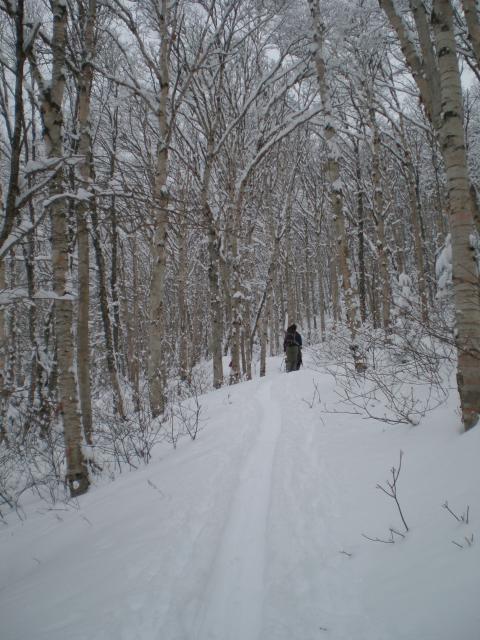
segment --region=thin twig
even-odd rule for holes
[[[375,538],[370,537],[365,534],[362,533],[362,536],[368,540],[371,541],[376,542],[380,542],[386,544],[392,544],[395,542],[392,535],[392,538],[388,540],[381,539],[377,537]]]

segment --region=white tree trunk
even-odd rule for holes
[[[77,334],[77,368],[79,387],[79,394],[84,434],[87,442],[91,445],[93,429],[90,376],[89,305],[90,299],[90,257],[88,219],[88,203],[84,200],[78,204],[77,213],[78,273],[78,311]],[[91,172],[90,97],[93,77],[92,59],[94,54],[94,30],[96,18],[96,0],[88,0],[88,8],[86,17],[82,15],[84,23],[84,48],[85,56],[82,62],[82,67],[79,77],[79,101],[78,105],[79,145],[78,151],[82,159],[78,169],[82,186],[86,191],[90,188]]]
[[[52,255],[53,287],[55,295],[55,329],[57,349],[58,383],[58,410],[63,419],[63,424],[67,465],[67,482],[72,496],[80,495],[88,490],[89,478],[82,450],[82,429],[78,403],[77,385],[74,373],[73,298],[71,279],[69,275],[69,253],[66,208],[63,199],[56,199],[51,206],[52,230]],[[65,60],[67,15],[66,6],[63,0],[52,0],[53,19],[52,42],[52,75],[49,90],[43,94],[42,106],[45,134],[45,141],[49,157],[61,157],[63,152],[62,145],[62,132],[63,120],[62,105],[65,83]],[[62,177],[59,173],[52,184],[53,191],[58,194],[63,191]]]
[[[374,206],[375,222],[377,234],[377,245],[381,296],[382,302],[382,319],[383,329],[388,332],[390,325],[390,315],[391,297],[390,282],[388,268],[388,259],[386,247],[385,224],[385,209],[381,176],[380,153],[381,155],[380,142],[380,134],[376,118],[375,110],[370,102],[369,114],[370,116],[370,121],[373,133],[372,147],[372,179],[374,190]],[[371,97],[368,101],[372,101]]]
[[[189,365],[188,350],[187,319],[187,301],[186,297],[187,291],[188,262],[187,231],[185,223],[182,220],[179,224],[178,235],[179,254],[178,255],[178,289],[177,293],[179,318],[180,339],[179,350],[179,373],[181,380],[190,380],[191,376],[191,370]]]
[[[453,271],[452,276],[456,314],[456,340],[458,352],[458,367],[457,378],[465,430],[473,427],[478,421],[480,414],[480,307],[479,280],[474,252],[472,248],[472,237],[475,232],[464,135],[462,95],[454,32],[452,7],[449,0],[433,0],[432,23],[436,39],[436,48],[441,84],[441,97],[442,125],[441,146],[446,169],[450,211]]]
[[[339,267],[342,279],[342,286],[345,302],[347,321],[353,347],[357,329],[357,322],[355,304],[355,296],[352,286],[351,272],[343,206],[343,193],[338,156],[337,139],[337,134],[331,106],[331,93],[327,77],[324,48],[324,35],[325,27],[322,21],[319,0],[309,0],[309,4],[313,27],[314,53],[314,58],[324,114],[324,135],[327,146],[328,160],[328,178],[330,189],[330,196],[334,219]]]
[[[4,378],[5,374],[5,357],[7,344],[6,343],[5,316],[5,311],[3,305],[0,308],[0,444],[7,439],[6,423],[5,390],[5,382]],[[5,260],[1,259],[0,262],[0,291],[5,290]],[[0,189],[0,197],[1,195],[1,187]]]
[[[472,46],[475,55],[477,66],[480,66],[480,6],[477,0],[462,0],[462,3],[468,30],[468,36]]]
[[[154,214],[155,222],[154,237],[152,249],[153,259],[153,269],[150,293],[150,321],[148,369],[150,404],[153,417],[160,415],[165,409],[165,387],[166,381],[164,336],[165,314],[164,297],[167,253],[166,246],[169,218],[168,212],[169,200],[167,189],[168,161],[168,146],[169,120],[167,111],[169,88],[169,37],[167,25],[168,7],[168,0],[161,0],[159,10],[160,35],[161,41],[160,45],[159,60],[161,81],[158,120],[160,136],[156,162],[154,191],[155,207]]]

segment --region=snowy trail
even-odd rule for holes
[[[358,595],[358,583],[351,575],[345,556],[340,554],[339,542],[334,533],[334,524],[339,518],[335,477],[337,473],[328,462],[329,446],[325,439],[325,425],[312,418],[312,410],[305,401],[311,389],[311,373],[304,370],[286,378],[286,386],[274,388],[272,401],[280,410],[285,427],[279,439],[272,475],[272,498],[269,521],[269,543],[266,560],[267,573],[262,638],[312,640],[325,636],[331,639],[380,640],[373,632],[361,610]]]
[[[267,519],[271,497],[271,482],[275,453],[281,429],[282,416],[279,406],[272,402],[272,380],[260,385],[258,391],[252,400],[258,408],[258,433],[241,471],[238,484],[208,587],[205,606],[197,636],[197,640],[255,640],[260,637],[263,611],[265,561],[267,540]]]
[[[337,398],[332,376],[306,369],[289,375],[279,373],[279,359],[273,359],[267,377],[214,391],[201,397],[205,425],[195,443],[183,438],[176,451],[160,446],[149,466],[95,487],[76,506],[34,504],[26,520],[0,528],[0,640],[264,640],[452,640],[477,640],[480,621],[478,609],[480,544],[461,549],[450,541],[478,534],[480,468],[478,464],[480,428],[459,437],[453,428],[455,403],[426,417],[420,429],[403,426],[386,429],[382,423],[361,420],[355,415],[323,411],[324,403],[335,410]],[[386,477],[401,448],[406,453],[400,488],[411,533],[397,544],[376,545],[362,538],[362,533],[384,536],[389,526],[399,526],[395,507],[374,487]],[[471,525],[460,524],[440,507],[447,498],[457,511],[470,505]],[[320,390],[321,400],[311,401],[314,390]]]

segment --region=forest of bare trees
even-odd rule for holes
[[[308,344],[345,343],[345,356],[359,376],[372,366],[366,349],[373,338],[387,346],[414,338],[449,346],[454,355],[463,428],[474,427],[480,416],[480,302],[478,266],[480,255],[480,9],[475,0],[0,0],[0,382],[0,504],[13,505],[22,491],[33,487],[52,496],[64,485],[72,497],[87,491],[95,472],[148,461],[152,445],[168,432],[175,419],[189,420],[181,401],[207,390],[265,374],[267,356],[281,353],[285,320],[297,321]]]

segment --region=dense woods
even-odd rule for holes
[[[196,0],[0,0],[0,219],[0,402],[0,502],[11,506],[28,486],[54,495],[64,482],[72,496],[86,492],[94,473],[148,461],[152,445],[161,437],[176,441],[175,425],[198,425],[198,410],[182,402],[208,389],[265,374],[267,356],[281,353],[286,320],[297,322],[308,344],[337,342],[359,376],[371,365],[367,351],[372,339],[387,345],[416,339],[449,345],[457,355],[457,381],[464,429],[475,426],[480,414],[479,190],[480,186],[480,11],[475,0]]]

